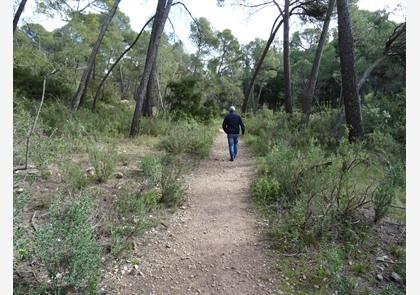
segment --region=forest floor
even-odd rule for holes
[[[274,250],[270,249],[270,244],[265,237],[266,222],[256,214],[250,195],[250,184],[256,172],[256,165],[242,139],[240,146],[238,157],[234,162],[229,162],[226,135],[219,131],[209,157],[201,161],[199,167],[186,176],[187,192],[186,200],[181,209],[171,215],[158,226],[136,240],[134,252],[131,259],[114,260],[104,272],[100,289],[102,293],[131,294],[276,294],[277,281],[276,260]]]

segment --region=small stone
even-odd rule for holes
[[[378,274],[376,277],[377,280],[382,281],[383,281],[384,278],[383,277],[381,274]]]
[[[376,260],[382,262],[386,262],[384,261],[388,260],[388,256],[384,255],[384,256],[377,257]]]
[[[86,173],[91,176],[94,176],[95,174],[95,168],[94,167],[90,167],[86,169]]]
[[[19,188],[17,191],[19,193],[21,193],[25,190],[23,188]]]
[[[124,176],[122,172],[116,172],[115,175],[116,178],[119,179],[123,178],[123,176]]]
[[[402,280],[401,276],[394,272],[392,272],[391,277],[391,279],[399,283],[403,282],[402,281]]]
[[[40,172],[40,170],[34,168],[32,169],[28,169],[27,173],[31,175],[38,175]]]

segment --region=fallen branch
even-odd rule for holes
[[[300,253],[296,252],[298,253],[287,254],[289,253],[282,253],[281,255],[285,256],[286,257],[295,257],[300,255]]]
[[[39,231],[38,230],[38,227],[35,222],[35,219],[37,211],[35,211],[32,216],[31,219],[31,225],[35,232]]]

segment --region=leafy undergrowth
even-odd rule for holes
[[[260,173],[251,186],[254,201],[270,221],[269,234],[275,247],[279,250],[278,268],[282,279],[281,290],[287,294],[405,294],[405,282],[405,177],[404,144],[379,131],[369,134],[363,143],[351,144],[344,138],[338,140],[333,136],[336,114],[332,110],[312,119],[308,126],[303,125],[301,114],[288,115],[283,113],[273,114],[265,110],[247,119],[249,134],[248,143],[260,160]]]
[[[184,201],[185,193],[183,175],[195,167],[199,159],[208,155],[216,129],[213,123],[203,124],[191,119],[187,121],[174,121],[166,116],[144,119],[141,123],[141,136],[127,139],[129,121],[120,123],[120,119],[131,116],[132,106],[120,102],[114,106],[106,105],[107,110],[96,113],[83,109],[74,118],[70,117],[67,109],[61,104],[47,103],[41,114],[48,113],[46,117],[41,117],[31,141],[30,169],[14,173],[14,294],[72,293],[97,294],[97,286],[101,279],[101,270],[114,259],[129,259],[135,247],[134,240],[147,230],[159,224],[162,218],[171,212]],[[26,133],[33,119],[35,107],[28,101],[22,100],[14,109],[14,166],[23,165]],[[119,122],[107,119],[102,112],[107,112]]]

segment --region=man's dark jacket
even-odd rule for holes
[[[243,135],[245,131],[245,128],[241,118],[238,114],[234,112],[230,112],[229,114],[225,116],[222,127],[223,127],[223,129],[228,135],[233,134],[239,134],[240,132],[239,126],[241,127],[242,133]]]

